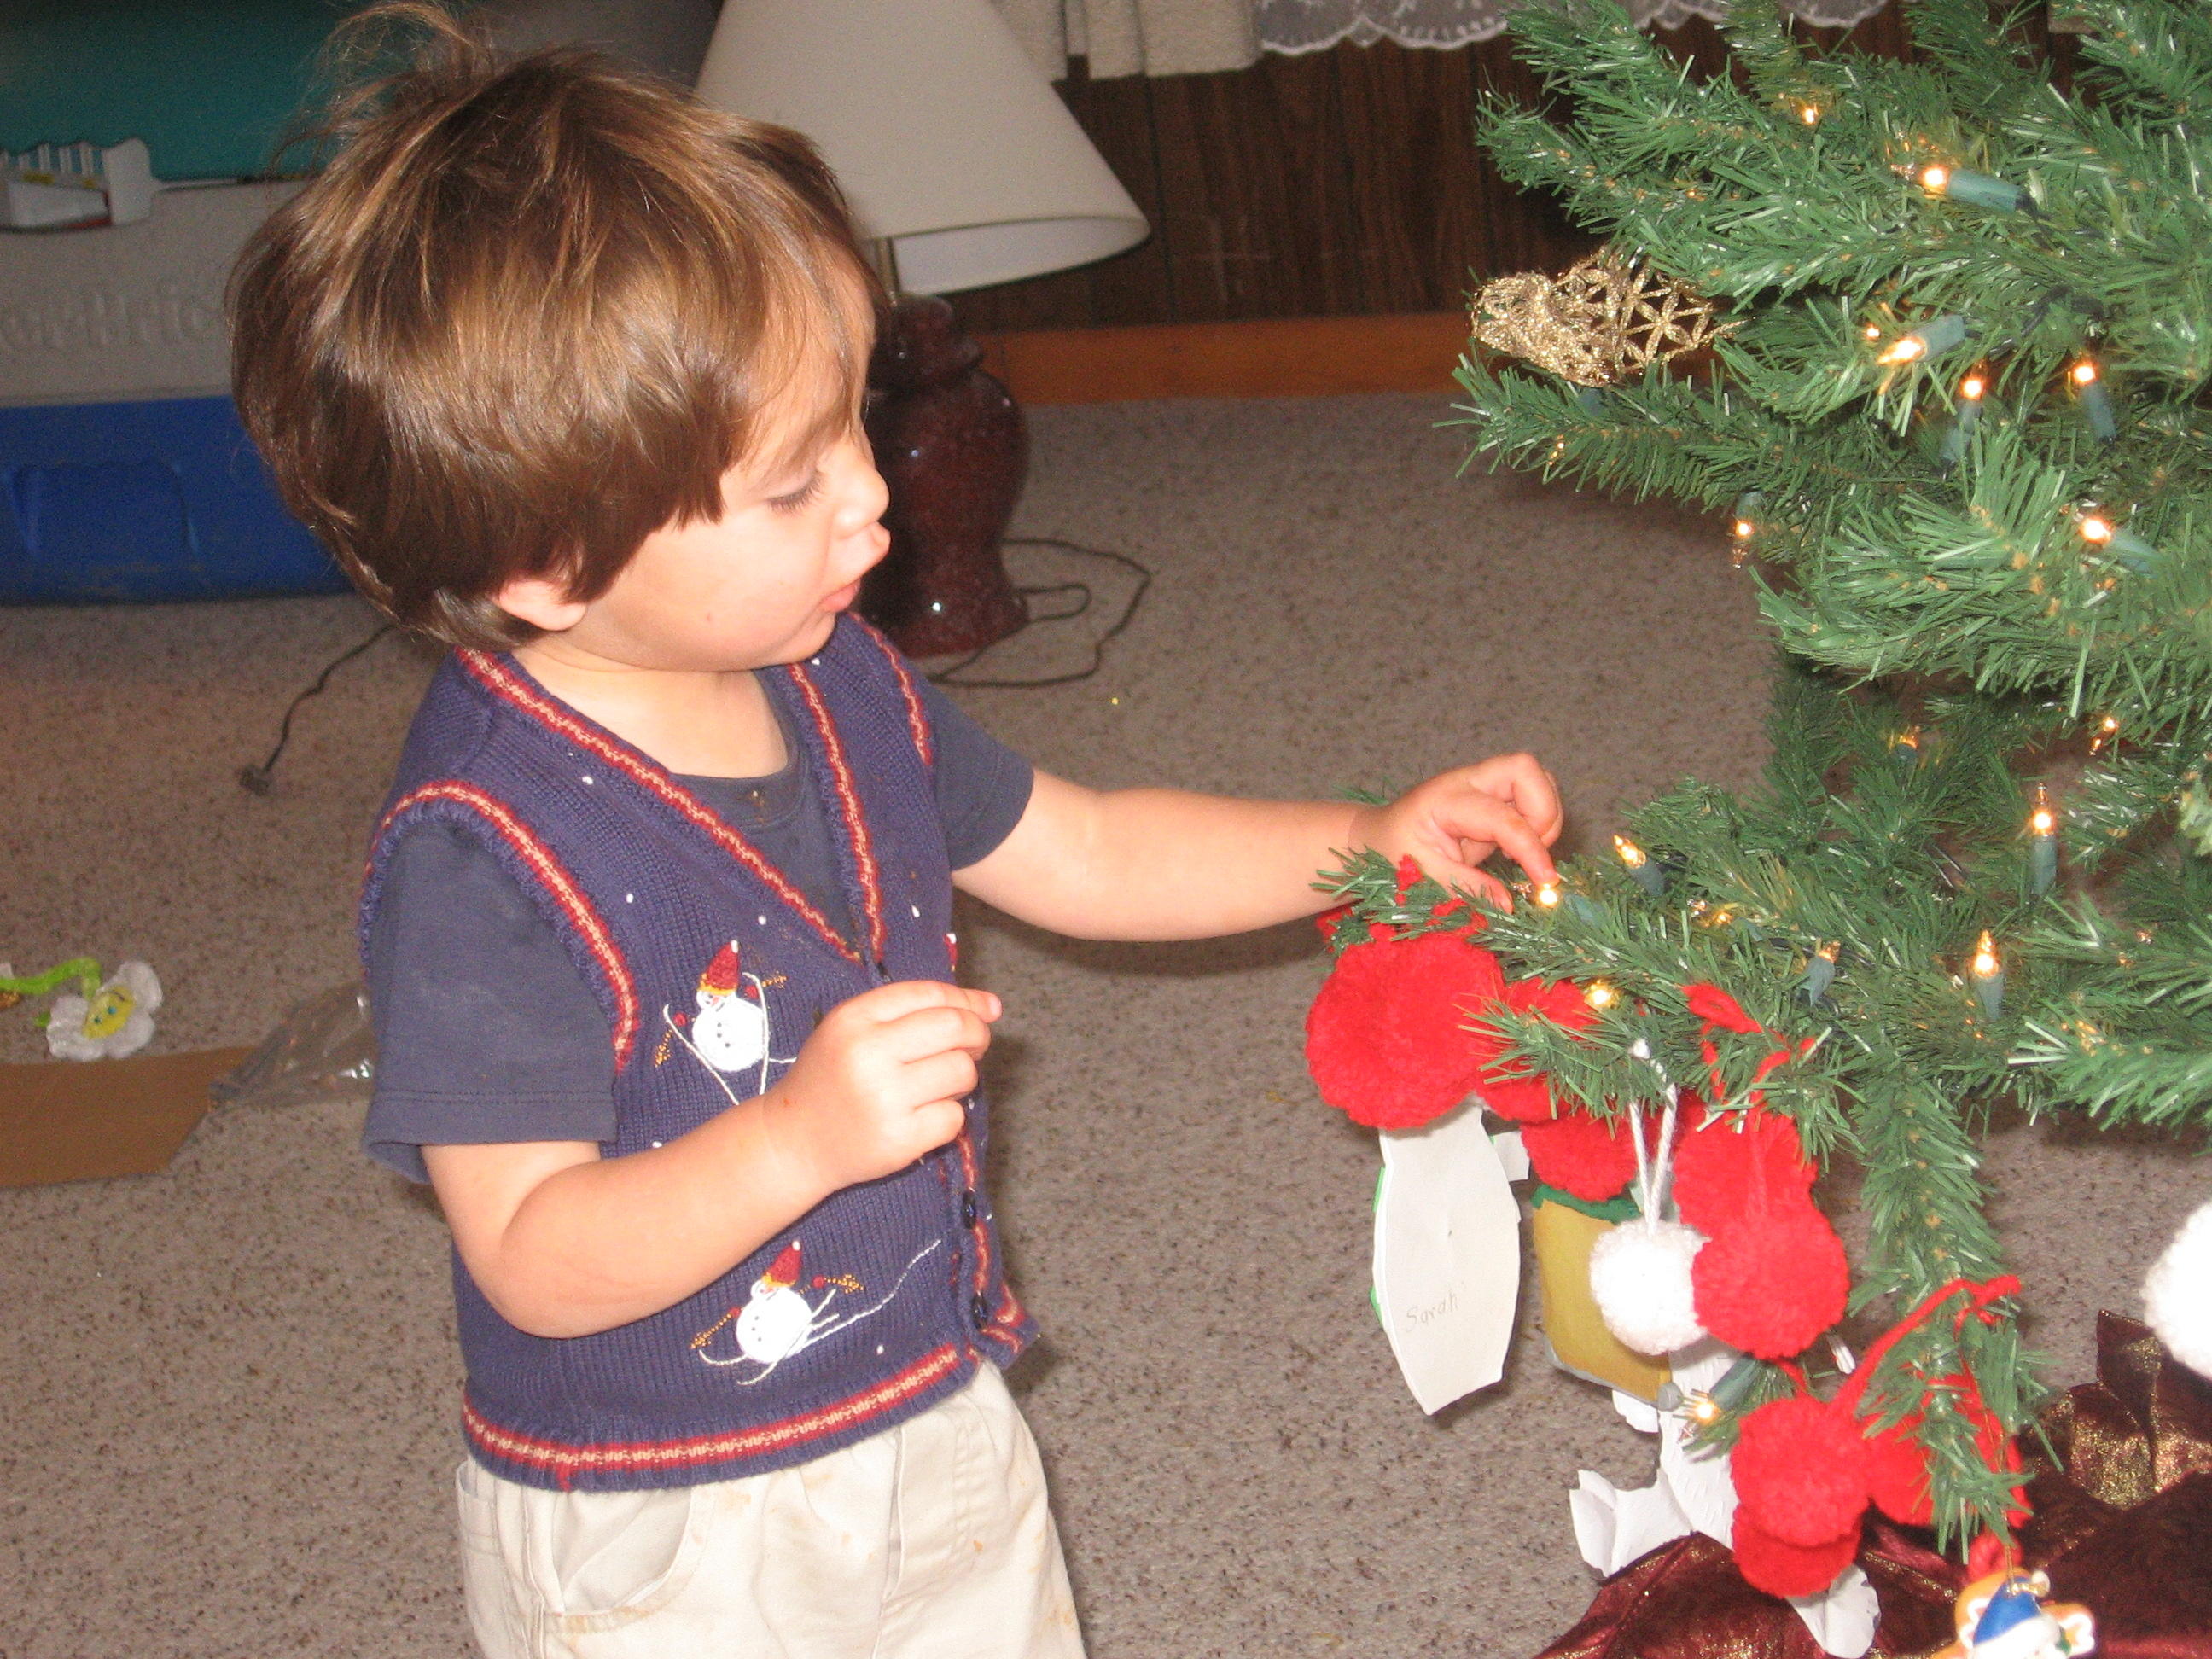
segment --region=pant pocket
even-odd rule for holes
[[[571,1632],[609,1628],[654,1611],[680,1594],[696,1568],[703,1541],[695,1486],[634,1492],[564,1493],[541,1511],[544,1532],[539,1556],[550,1611]]]
[[[495,1559],[501,1553],[497,1513],[489,1478],[471,1460],[464,1458],[456,1468],[454,1480],[459,1536],[465,1553],[489,1554]]]

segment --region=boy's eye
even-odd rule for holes
[[[821,474],[817,470],[799,489],[783,495],[770,498],[769,504],[772,511],[782,514],[792,514],[801,510],[814,501],[820,494],[823,482]]]

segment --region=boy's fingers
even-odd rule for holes
[[[1510,890],[1494,877],[1479,869],[1470,867],[1467,881],[1462,884],[1487,899],[1498,908],[1509,913],[1514,908]]]
[[[1516,769],[1510,777],[1506,794],[1514,808],[1547,844],[1555,838],[1562,824],[1563,817],[1556,782],[1550,773],[1531,759],[1526,768]]]
[[[881,1027],[881,1037],[891,1054],[901,1061],[914,1062],[945,1052],[979,1055],[988,1048],[991,1038],[989,1024],[981,1016],[966,1008],[937,1005],[915,1010]]]
[[[1523,751],[1493,757],[1467,769],[1464,774],[1474,787],[1492,793],[1510,793],[1522,787],[1539,785],[1549,775],[1534,755]]]
[[[1432,818],[1435,828],[1449,839],[1462,864],[1478,863],[1480,860],[1466,856],[1474,850],[1467,843],[1494,844],[1515,860],[1534,878],[1542,882],[1557,879],[1544,841],[1524,817],[1500,796],[1478,793],[1441,805]]]
[[[1512,908],[1510,891],[1480,866],[1495,844],[1493,824],[1480,823],[1443,826],[1447,850],[1414,854],[1425,874],[1451,887],[1480,895],[1508,912]]]
[[[1493,757],[1468,769],[1467,779],[1474,788],[1509,799],[1547,846],[1556,839],[1564,823],[1556,778],[1533,755],[1523,752]]]
[[[965,1127],[966,1114],[958,1098],[941,1098],[918,1108],[910,1122],[915,1141],[926,1153],[953,1140]]]
[[[1525,795],[1516,789],[1515,805],[1547,847],[1556,842],[1564,828],[1564,814],[1555,781],[1547,770],[1541,773],[1541,787]]]
[[[1469,828],[1478,830],[1470,839],[1478,838],[1492,842],[1534,879],[1541,883],[1557,880],[1557,873],[1543,842],[1522,816],[1506,807],[1486,817],[1487,821]]]
[[[973,1092],[979,1080],[975,1056],[965,1050],[953,1049],[940,1052],[911,1061],[903,1073],[903,1085],[910,1092],[909,1097],[924,1104],[916,1109],[927,1110],[927,1104],[957,1100]]]
[[[1001,1009],[1000,1000],[994,994],[939,981],[915,980],[897,981],[861,994],[851,1002],[863,1006],[869,1018],[886,1024],[922,1011],[939,1008],[961,1009],[986,1022],[997,1018]]]

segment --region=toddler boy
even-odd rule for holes
[[[1548,775],[1519,755],[1437,777],[1387,808],[1234,800],[1156,789],[1097,793],[1033,769],[977,729],[848,609],[887,542],[860,412],[876,293],[831,178],[795,134],[723,115],[579,53],[551,52],[502,69],[439,13],[411,9],[431,44],[355,106],[333,160],[255,239],[233,285],[239,403],[289,501],[386,613],[455,647],[423,699],[374,842],[362,926],[381,1055],[368,1151],[435,1190],[452,1230],[468,1453],[457,1474],[469,1613],[489,1655],[1078,1656],[1081,1646],[1034,1447],[998,1376],[1034,1333],[1005,1276],[981,1171],[986,1119],[976,1078],[1000,999],[953,983],[953,886],[1034,924],[1089,939],[1173,939],[1260,927],[1315,912],[1314,872],[1342,848],[1370,846],[1464,887],[1498,890],[1475,866],[1499,847],[1544,879],[1559,813]]]

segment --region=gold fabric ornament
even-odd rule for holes
[[[1535,272],[1495,278],[1476,294],[1471,317],[1476,338],[1483,344],[1527,360],[1579,386],[1601,387],[1638,377],[1654,365],[1706,345],[1736,325],[1714,322],[1715,306],[1687,288],[1608,249],[1583,258],[1555,281]]]

